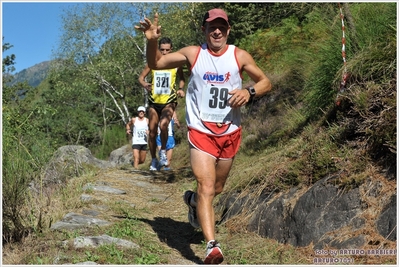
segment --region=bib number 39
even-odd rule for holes
[[[230,121],[231,113],[230,114],[231,109],[228,102],[229,94],[228,95],[229,90],[228,88],[209,85],[205,89],[202,93],[202,97],[200,113],[200,117],[203,121],[220,123]]]
[[[224,109],[227,107],[228,101],[228,92],[229,92],[227,88],[223,88],[211,87],[210,89],[210,93],[211,99],[209,99],[209,108],[213,108],[213,109],[217,108],[220,109]]]

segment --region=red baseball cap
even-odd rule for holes
[[[206,12],[204,16],[203,23],[202,25],[204,26],[205,22],[209,22],[214,20],[218,18],[222,18],[223,19],[229,24],[228,17],[224,10],[216,8],[214,9],[212,9]]]

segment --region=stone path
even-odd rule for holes
[[[117,202],[124,202],[137,209],[144,209],[149,210],[148,217],[140,219],[149,225],[148,229],[156,234],[162,244],[172,250],[168,264],[188,265],[201,264],[204,252],[201,245],[202,233],[191,227],[187,220],[187,209],[182,199],[183,192],[193,185],[193,179],[185,178],[176,183],[172,181],[176,178],[174,172],[153,172],[116,169],[106,169],[97,178],[95,183],[87,184],[83,187],[84,192],[80,197],[84,208],[68,212],[61,220],[53,223],[51,227],[52,230],[73,230],[92,226],[100,227],[109,225],[121,219],[112,209],[112,205]],[[76,249],[88,246],[95,247],[105,244],[115,243],[119,246],[130,247],[139,247],[139,245],[126,240],[115,238],[104,234],[96,236],[80,236],[70,240],[64,240],[64,245],[72,244]],[[97,264],[94,262],[85,262],[80,264]]]

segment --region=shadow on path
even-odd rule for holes
[[[141,218],[137,219],[149,224],[157,234],[160,241],[166,243],[170,247],[175,249],[179,251],[184,258],[198,264],[203,264],[203,261],[199,257],[195,255],[194,251],[190,248],[190,244],[199,244],[203,241],[203,237],[202,233],[195,230],[189,223],[176,221],[170,218],[156,217],[152,220]]]
[[[168,171],[160,170],[161,171],[133,170],[128,170],[129,173],[136,173],[141,174],[141,175],[150,177],[154,181],[158,181],[170,183],[173,183],[179,180],[184,179],[194,179],[193,174],[191,168],[184,167],[182,168],[176,169]]]

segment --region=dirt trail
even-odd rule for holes
[[[114,188],[126,191],[126,194],[120,195],[115,195],[102,192],[98,192],[92,193],[96,199],[107,202],[120,201],[124,201],[131,204],[138,210],[146,210],[149,212],[140,212],[141,217],[140,220],[146,223],[146,232],[152,233],[156,234],[162,247],[171,252],[167,264],[178,265],[186,265],[201,264],[205,252],[202,244],[203,236],[201,231],[192,227],[188,222],[187,215],[188,208],[184,203],[182,197],[185,190],[192,189],[195,183],[193,178],[182,178],[181,176],[184,170],[154,172],[146,171],[134,171],[130,168],[125,169],[110,169],[104,171],[96,177],[97,183],[107,185]],[[110,220],[117,218],[110,209],[104,219]]]
[[[130,165],[99,170],[95,176],[90,178],[91,182],[82,184],[86,188],[71,199],[70,209],[59,211],[54,207],[50,217],[57,216],[53,223],[55,225],[67,214],[72,213],[91,217],[114,224],[124,221],[128,216],[142,222],[143,228],[139,228],[144,238],[148,238],[149,243],[161,248],[159,251],[162,264],[173,265],[190,265],[203,264],[205,253],[202,230],[193,228],[189,223],[187,216],[188,209],[183,200],[183,195],[186,190],[195,188],[196,183],[189,168],[176,169],[172,171],[151,172],[146,170],[136,171]],[[38,237],[33,235],[28,237],[21,243],[10,243],[3,247],[2,264],[17,265],[37,262],[42,257],[50,261],[50,264],[59,264],[57,260],[61,244],[67,241],[70,245],[67,252],[63,254],[62,262],[72,262],[74,257],[73,236],[74,230],[66,230],[71,233],[71,238],[65,238],[65,235],[51,235]],[[84,225],[80,236],[100,236],[106,234],[106,230],[101,227],[94,228],[94,232]],[[219,237],[228,235],[226,233],[217,233]],[[42,255],[40,251],[49,251]],[[223,264],[229,264],[226,258]],[[108,263],[100,261],[100,265]],[[87,264],[93,264],[89,259]],[[53,239],[59,237],[63,240]],[[121,193],[120,189],[126,193]]]
[[[155,243],[161,247],[159,254],[162,258],[162,264],[169,265],[191,265],[202,264],[205,252],[205,247],[203,243],[203,235],[200,229],[195,229],[188,223],[187,214],[188,210],[182,199],[184,192],[189,189],[194,189],[196,184],[189,169],[178,169],[171,171],[152,172],[148,171],[134,171],[131,166],[100,170],[94,178],[90,178],[91,183],[98,186],[107,186],[114,189],[125,191],[125,194],[117,194],[99,190],[88,190],[82,193],[93,198],[86,203],[82,203],[80,190],[71,201],[71,209],[63,211],[57,219],[68,213],[88,214],[87,212],[99,213],[94,217],[113,223],[122,222],[127,217],[126,209],[132,218],[142,222],[143,228],[139,228],[151,245]],[[221,243],[225,253],[225,259],[222,264],[248,264],[249,262],[257,264],[312,264],[315,255],[311,245],[303,248],[294,248],[289,245],[280,244],[276,241],[263,238],[254,233],[243,230],[238,223],[227,222],[216,226],[217,238]],[[2,263],[10,265],[31,264],[36,264],[39,257],[47,258],[52,265],[58,263],[53,263],[62,250],[59,246],[65,239],[72,240],[74,236],[72,230],[70,237],[66,238],[62,235],[56,235],[42,236],[36,240],[28,238],[27,242],[3,247],[3,254]],[[365,257],[357,256],[353,257],[356,263],[379,264],[396,264],[396,255],[389,257]],[[72,246],[68,246],[68,252],[62,262],[72,262],[76,249]],[[95,236],[105,234],[104,230],[100,227],[95,229]],[[88,232],[82,231],[81,235],[92,236]],[[97,264],[107,264],[106,259]],[[53,236],[64,238],[56,241]],[[216,219],[220,218],[220,214],[216,214]],[[47,254],[48,249],[53,250]],[[47,252],[41,256],[42,251]],[[61,206],[65,208],[65,202]]]

